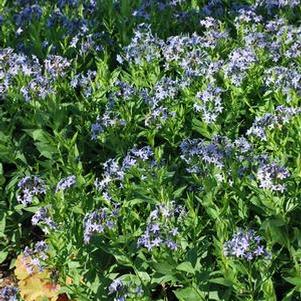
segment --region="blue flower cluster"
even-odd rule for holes
[[[17,297],[18,289],[16,287],[12,286],[6,286],[0,289],[0,300],[5,301],[17,301]]]
[[[153,157],[153,150],[148,146],[140,148],[134,147],[128,151],[127,155],[124,158],[120,165],[116,159],[110,159],[106,161],[103,165],[104,170],[103,174],[103,178],[101,180],[97,179],[95,180],[94,185],[98,191],[102,191],[105,199],[108,199],[109,193],[109,187],[110,183],[119,182],[123,180],[125,176],[127,171],[132,167],[140,162],[147,161]]]
[[[177,250],[180,246],[177,241],[179,236],[179,229],[182,225],[184,219],[186,215],[186,211],[184,207],[177,205],[172,201],[171,205],[167,205],[163,204],[157,206],[150,214],[148,219],[148,223],[145,231],[143,235],[139,238],[137,243],[138,247],[145,247],[149,251],[157,247],[166,247],[171,250]]]
[[[292,65],[288,67],[281,66],[277,66],[270,68],[265,71],[265,83],[268,89],[272,89],[278,91],[280,90],[282,93],[288,96],[288,102],[290,99],[290,92],[294,91],[299,94],[301,93],[301,73],[296,66]],[[297,49],[293,51],[293,55],[297,57],[301,55],[300,45],[296,46]]]
[[[255,259],[259,257],[268,257],[270,256],[266,249],[261,242],[262,241],[261,237],[256,234],[254,230],[250,230],[244,231],[240,229],[237,233],[235,233],[231,239],[224,244],[224,255],[230,257],[242,258],[250,261]]]
[[[108,288],[109,292],[109,294],[116,294],[114,301],[123,301],[127,300],[124,298],[126,298],[124,290],[125,287],[123,283],[120,279],[115,279],[110,285]]]
[[[37,212],[32,216],[31,221],[34,226],[38,224],[43,227],[43,229],[44,233],[48,234],[49,233],[49,229],[52,230],[53,230],[57,229],[57,225],[49,215],[48,209],[45,207],[40,207]]]
[[[24,25],[40,19],[42,15],[42,9],[39,5],[35,4],[29,6],[27,6],[21,10],[18,14],[15,15],[15,21],[17,26],[22,26]]]
[[[247,72],[257,60],[255,52],[252,48],[247,47],[245,48],[239,48],[234,50],[229,54],[229,58],[224,67],[225,74],[232,84],[236,86],[240,86],[242,83],[247,74]]]
[[[23,254],[24,255],[21,259],[28,273],[28,274],[32,274],[35,272],[40,271],[40,272],[44,270],[43,261],[45,261],[48,257],[47,253],[48,249],[48,246],[45,241],[38,241],[32,249],[28,247],[25,247]]]
[[[107,231],[111,230],[117,226],[116,222],[117,222],[118,213],[119,211],[118,206],[116,206],[112,209],[108,208],[109,207],[104,207],[90,213],[87,213],[85,217],[83,222],[84,228],[84,243],[87,244],[89,243],[93,235],[105,233]]]
[[[263,189],[267,189],[273,191],[278,191],[283,192],[285,189],[285,185],[279,182],[282,180],[288,178],[290,174],[286,168],[278,165],[276,163],[272,163],[270,164],[265,164],[259,167],[257,174],[257,179],[258,179],[260,183],[259,187]]]
[[[278,106],[276,109],[274,114],[270,113],[266,113],[264,116],[255,118],[255,119],[251,127],[248,129],[247,134],[248,135],[257,137],[264,141],[268,140],[267,139],[267,135],[266,134],[268,129],[279,128],[280,128],[285,124],[289,122],[293,117],[299,115],[301,112],[301,108]]]
[[[87,98],[90,96],[91,96],[93,90],[92,88],[93,80],[94,82],[96,76],[96,72],[94,71],[88,70],[86,74],[86,75],[82,73],[76,74],[76,75],[72,77],[70,84],[72,87],[78,89],[78,87],[86,98]],[[93,135],[92,139],[95,139],[97,135],[95,134],[100,132],[96,131],[94,131],[92,127],[92,131]]]
[[[108,288],[109,292],[109,296],[115,294],[114,301],[125,301],[128,297],[133,298],[142,297],[143,293],[143,288],[142,290],[141,286],[137,286],[131,283],[127,283],[123,282],[120,278],[115,278],[109,286]]]
[[[27,176],[20,180],[18,184],[19,192],[17,196],[17,200],[25,206],[26,206],[32,203],[34,195],[35,196],[42,195],[46,194],[46,187],[43,180],[36,176]]]
[[[187,139],[182,142],[181,147],[182,156],[181,157],[189,166],[186,170],[190,173],[194,173],[198,174],[203,173],[208,168],[208,164],[211,164],[227,174],[231,171],[231,161],[241,166],[239,173],[241,177],[245,176],[250,177],[251,173],[255,172],[260,188],[275,191],[283,192],[285,189],[285,184],[281,183],[284,179],[288,178],[290,174],[286,167],[282,167],[271,161],[271,160],[267,155],[263,154],[258,155],[254,153],[251,143],[246,138],[242,137],[237,138],[233,143],[228,138],[216,136],[209,142],[202,139]],[[282,115],[275,116],[269,115],[273,117],[272,120],[275,124],[282,122],[284,116]],[[294,114],[296,110],[284,109],[281,107],[277,112],[285,112],[285,114]]]
[[[180,146],[181,150],[181,158],[190,166],[187,171],[190,172],[197,173],[201,171],[198,163],[203,162],[206,164],[211,164],[221,169],[225,166],[225,159],[229,157],[232,154],[233,146],[231,142],[228,138],[220,136],[216,136],[209,142],[202,139],[186,139],[182,142]]]
[[[301,171],[298,132],[300,125],[301,70],[300,65],[301,51],[300,0],[266,0],[244,1],[204,0],[200,1],[170,0],[13,0],[0,5],[0,89],[0,158],[0,189],[7,209],[0,219],[4,250],[0,255],[0,261],[4,258],[4,267],[9,266],[10,254],[19,243],[15,238],[31,238],[36,231],[44,238],[32,248],[26,247],[22,261],[30,274],[56,266],[60,271],[59,282],[69,298],[100,299],[119,301],[132,300],[220,298],[224,297],[230,300],[274,300],[279,293],[275,279],[294,272],[288,261],[298,262],[300,243],[298,239],[298,190]],[[290,231],[290,249],[285,241],[271,234],[267,243],[253,230],[239,230],[232,236],[226,230],[250,223],[263,231],[262,238],[277,226],[275,234]],[[0,289],[0,300],[16,300],[14,287]],[[277,269],[268,270],[268,261],[261,266],[252,262],[260,258],[270,258]],[[298,290],[288,285],[282,297],[295,299]],[[157,267],[166,260],[171,268],[161,273]],[[223,252],[207,252],[213,246],[218,248],[218,242],[223,242]],[[266,245],[280,254],[273,259],[268,253]],[[93,256],[104,253],[106,262],[95,261]],[[75,278],[66,291],[66,275]],[[270,206],[271,199],[279,199],[282,206]],[[221,284],[231,282],[231,289],[222,285],[208,285],[214,281]],[[200,276],[196,270],[201,265],[205,272]],[[221,281],[215,279],[217,273],[223,277]],[[61,175],[50,188],[56,175]],[[35,172],[42,177],[30,176]],[[258,219],[253,220],[254,211]]]
[[[220,88],[215,86],[214,83],[210,83],[205,91],[199,92],[196,94],[197,100],[195,104],[194,103],[194,108],[196,112],[200,112],[202,113],[202,117],[205,123],[210,124],[210,123],[214,123],[219,115],[220,114],[221,114],[223,110],[221,94],[224,91]]]
[[[25,85],[19,87],[19,91],[23,97],[25,101],[29,102],[32,98],[36,97],[44,99],[55,91],[55,82],[57,79],[65,76],[66,72],[70,65],[70,62],[66,59],[60,56],[56,56],[50,55],[45,59],[43,64],[40,64],[39,60],[34,56],[30,57],[23,54],[19,54],[9,47],[4,49],[0,49],[0,89],[2,96],[6,95],[9,91],[18,81],[18,79],[21,74],[27,78]]]
[[[71,175],[65,178],[62,178],[58,183],[56,187],[56,192],[63,191],[64,191],[69,188],[76,184],[76,177],[75,175]]]

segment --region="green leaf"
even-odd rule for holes
[[[84,215],[85,214],[83,210],[80,206],[75,206],[71,209],[72,211],[73,212],[77,214]]]
[[[189,288],[186,288],[174,291],[174,293],[179,300],[180,301],[199,301],[204,300],[197,291],[193,288],[191,287],[187,287]]]
[[[44,132],[42,129],[39,129],[35,130],[31,133],[32,137],[35,141],[47,142],[47,138],[46,140]]]
[[[36,213],[40,207],[41,206],[32,206],[30,207],[25,207],[24,210],[29,212]]]
[[[186,189],[187,186],[184,186],[180,188],[173,192],[173,197],[176,198],[180,197],[185,189]]]
[[[205,123],[198,120],[194,118],[192,121],[193,129],[194,130],[196,131],[205,137],[209,139],[211,138],[211,135]]]
[[[195,274],[195,270],[190,262],[184,262],[180,264],[176,267],[177,270],[182,271],[193,274]]]
[[[1,214],[0,212],[0,237],[4,237],[5,230],[6,224],[6,214],[2,212]]]
[[[221,300],[217,291],[210,291],[209,294],[209,299],[210,301],[213,300],[219,301]]]
[[[6,260],[8,253],[9,252],[4,251],[0,251],[0,264],[4,262]]]
[[[284,279],[288,282],[292,284],[301,288],[301,277],[285,277]]]
[[[132,264],[132,262],[128,259],[129,258],[123,255],[113,254],[117,262],[122,265],[127,266],[131,266]]]
[[[162,274],[168,274],[173,275],[174,273],[174,267],[170,264],[166,262],[161,262],[159,263],[155,263],[154,265],[154,269],[155,267],[156,271]]]
[[[53,155],[57,153],[57,151],[56,147],[45,143],[40,142],[36,142],[35,144],[37,148],[41,155],[48,159],[52,159]]]
[[[153,204],[153,201],[152,200],[144,199],[137,198],[133,199],[127,202],[127,204],[132,206],[143,203],[148,203],[152,202]]]
[[[219,278],[210,279],[209,282],[217,284],[228,287],[231,287],[232,285],[232,283],[228,280],[224,278],[221,277]]]
[[[47,142],[47,140],[45,136],[45,132],[41,129],[31,130],[25,130],[27,129],[23,130],[31,137],[35,140],[33,141]]]
[[[179,280],[175,277],[176,276],[171,275],[164,275],[166,276],[158,277],[153,276],[151,282],[152,284],[156,283],[154,284],[168,283],[166,282],[175,283]]]
[[[68,267],[71,269],[75,269],[80,267],[81,265],[79,262],[75,261],[71,261],[69,262],[68,263]]]
[[[273,301],[277,299],[276,296],[274,288],[274,285],[272,279],[269,279],[262,284],[262,289],[264,293],[264,296],[267,301]]]
[[[137,273],[140,279],[141,277],[142,281],[149,282],[151,281],[151,279],[148,273],[144,272],[142,272],[138,271]]]

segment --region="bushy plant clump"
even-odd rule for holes
[[[0,286],[0,300],[11,301],[69,300],[134,301],[138,300],[195,301],[209,300],[240,301],[301,301],[301,61],[301,0],[247,0],[243,1],[203,0],[58,0],[0,1],[0,273],[17,280]]]

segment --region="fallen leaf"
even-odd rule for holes
[[[19,255],[16,261],[16,265],[15,274],[18,280],[19,280],[18,285],[20,290],[20,294],[24,300],[29,301],[44,301],[48,299],[50,301],[57,301],[59,296],[59,292],[60,286],[50,281],[50,277],[51,273],[47,268],[43,272],[39,272],[37,268],[34,268],[31,274],[26,267],[31,261],[30,256],[26,257],[22,255]]]

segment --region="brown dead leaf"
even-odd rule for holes
[[[26,267],[30,262],[30,257],[26,257],[22,255],[19,255],[16,260],[15,265],[15,274],[18,280],[22,280],[26,278],[30,275]],[[37,272],[37,269],[33,271],[33,272]]]
[[[37,268],[33,270],[32,274],[28,273],[26,266],[32,259],[29,257],[24,257],[23,255],[19,255],[16,261],[16,265],[15,274],[18,280],[19,280],[18,285],[20,290],[20,294],[24,300],[29,301],[44,301],[46,298],[50,301],[57,301],[59,294],[60,285],[51,282],[50,277],[51,274],[49,270],[45,269],[43,272],[39,272]]]

